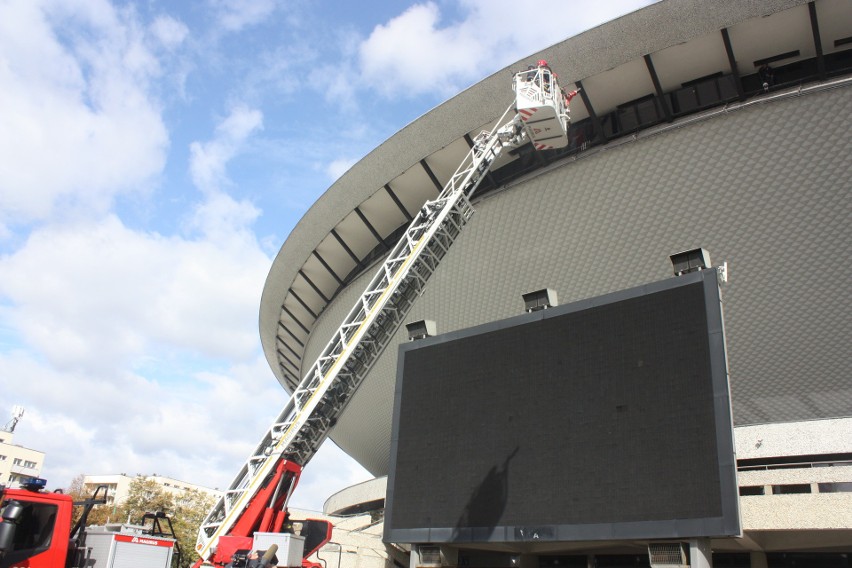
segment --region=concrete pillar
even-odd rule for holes
[[[528,554],[521,554],[519,557],[518,568],[539,568],[539,559],[538,555]]]
[[[434,550],[441,548],[436,545],[412,545],[410,557],[409,568],[416,568],[424,566],[437,566],[434,563]],[[442,552],[440,561],[443,566],[443,550]],[[421,558],[421,552],[423,552],[423,556],[427,556],[425,559]]]
[[[768,563],[766,553],[762,551],[750,551],[750,564],[751,568],[768,568]]]
[[[416,568],[420,565],[419,550],[418,545],[411,545],[411,551],[409,557],[409,568]]]
[[[690,562],[691,568],[712,568],[712,551],[709,538],[699,538],[697,539],[690,539],[689,543],[690,549]]]
[[[409,568],[418,568],[424,566],[439,566],[434,563],[435,559],[434,552],[436,548],[440,553],[440,558],[439,562],[441,567],[457,567],[459,564],[459,552],[457,548],[443,545],[430,545],[412,545],[409,563]],[[425,559],[420,556],[425,555]]]
[[[441,554],[441,563],[442,567],[455,567],[459,566],[459,553],[458,548],[451,547],[445,546],[440,546]]]

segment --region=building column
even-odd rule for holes
[[[520,554],[518,562],[518,568],[539,568],[539,559],[538,555],[530,554]]]
[[[431,567],[456,567],[459,563],[459,552],[457,548],[441,545],[428,544],[424,545],[412,545],[409,560],[409,568],[418,568],[426,566]]]
[[[750,564],[751,568],[768,568],[768,563],[766,553],[762,551],[750,551]]]
[[[441,562],[442,566],[455,567],[459,566],[459,552],[458,548],[445,546],[440,546],[441,554]]]
[[[709,538],[698,538],[696,539],[690,539],[689,543],[690,549],[690,562],[691,568],[712,568],[712,551]]]

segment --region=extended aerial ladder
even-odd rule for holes
[[[564,147],[567,143],[569,97],[559,87],[555,75],[541,60],[538,65],[514,75],[516,99],[497,122],[493,131],[484,131],[475,138],[473,146],[435,200],[425,203],[315,362],[307,371],[288,402],[244,464],[225,493],[214,506],[200,528],[196,549],[202,559],[207,560],[220,537],[230,534],[236,526],[255,526],[240,517],[259,499],[277,501],[279,520],[286,511],[286,504],[300,471],[314,455],[387,343],[398,328],[410,307],[474,211],[469,199],[503,151],[532,141],[539,149]],[[279,479],[289,470],[292,482],[280,485],[285,494],[270,486],[270,479]],[[271,523],[267,519],[262,526],[280,528],[280,521]]]

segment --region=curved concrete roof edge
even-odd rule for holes
[[[329,187],[295,226],[274,259],[262,293],[259,318],[260,336],[265,356],[278,380],[283,381],[276,362],[275,336],[281,303],[301,267],[315,248],[341,220],[377,190],[413,165],[468,133],[496,120],[511,101],[510,72],[525,67],[526,62],[543,58],[552,61],[566,85],[603,72],[643,56],[729,26],[744,20],[770,14],[805,3],[809,0],[764,0],[749,2],[738,0],[662,0],[657,3],[623,16],[565,40],[503,68],[436,107],[403,128],[364,157]]]

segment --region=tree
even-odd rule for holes
[[[198,558],[194,552],[196,540],[200,526],[215,502],[214,497],[196,490],[188,490],[175,499],[175,506],[173,523],[175,532],[183,552],[180,568],[188,568]]]
[[[162,511],[169,517],[182,553],[178,566],[180,568],[189,568],[197,558],[194,552],[195,543],[199,528],[209,510],[215,502],[213,498],[197,490],[184,490],[179,493],[169,492],[156,482],[142,478],[138,478],[131,483],[128,496],[119,509],[126,521],[140,525],[144,512],[154,513]],[[161,522],[161,529],[167,529],[167,523]]]
[[[140,524],[144,513],[154,513],[162,511],[171,517],[174,510],[174,500],[172,495],[156,482],[142,477],[138,477],[130,483],[128,495],[118,508],[120,515],[117,520],[131,524]]]
[[[95,505],[90,512],[87,521],[87,526],[98,525],[102,525],[106,523],[115,518],[114,516],[116,507],[112,504],[108,503],[103,505]],[[87,488],[84,484],[84,475],[79,473],[71,482],[65,492],[71,496],[75,503],[84,501],[93,497],[94,490]],[[83,506],[74,508],[72,519],[72,526],[78,521],[83,512]]]
[[[179,493],[172,493],[154,481],[139,477],[131,482],[127,498],[122,503],[95,506],[89,514],[87,526],[102,525],[108,522],[118,522],[138,525],[142,524],[143,514],[163,512],[170,518],[182,554],[176,568],[189,568],[197,558],[194,552],[195,543],[199,527],[214,502],[213,498],[206,494],[196,490],[186,490]],[[82,501],[91,497],[83,483],[84,475],[78,475],[72,482],[66,492],[72,495],[75,502]],[[74,523],[79,518],[83,508],[79,507],[75,509]],[[160,521],[161,530],[168,530],[168,523]],[[144,527],[150,529],[152,524],[149,520]]]

